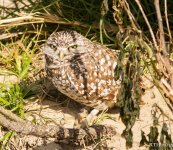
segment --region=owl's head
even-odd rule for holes
[[[44,52],[46,59],[47,62],[48,60],[50,64],[50,61],[55,62],[53,63],[64,62],[65,60],[69,60],[75,55],[81,54],[79,55],[81,55],[89,51],[88,50],[87,46],[90,42],[90,40],[89,40],[75,31],[61,31],[59,32],[53,33],[48,39],[44,47]]]

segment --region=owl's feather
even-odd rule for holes
[[[100,44],[91,41],[80,34],[74,31],[61,31],[53,34],[47,40],[44,48],[44,52],[46,61],[45,65],[48,77],[49,77],[55,86],[58,90],[72,99],[78,102],[91,107],[95,108],[99,110],[104,110],[111,107],[116,103],[118,91],[120,86],[120,80],[115,81],[114,76],[114,72],[117,64],[117,60],[116,53],[112,51],[106,47]]]

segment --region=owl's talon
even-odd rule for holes
[[[85,108],[82,113],[80,115],[81,118],[80,125],[81,128],[89,128],[87,127],[92,126],[97,118],[97,113],[98,115],[99,111],[100,110],[94,109],[88,114],[87,110]]]

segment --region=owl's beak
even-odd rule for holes
[[[64,57],[64,53],[62,52],[61,51],[59,55],[60,59],[61,61]]]

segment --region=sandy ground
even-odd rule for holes
[[[57,99],[52,101],[52,100],[45,99],[40,102],[40,100],[34,100],[28,103],[25,107],[26,112],[25,117],[29,120],[37,120],[38,123],[43,124],[60,124],[64,127],[73,128],[75,124],[76,117],[79,112],[81,106],[69,100],[69,106],[62,106],[62,101]],[[149,149],[145,146],[139,148],[139,143],[141,139],[141,130],[148,134],[151,126],[153,125],[152,113],[154,109],[154,104],[157,104],[170,119],[173,118],[173,114],[170,110],[162,97],[162,96],[156,87],[152,87],[146,91],[142,97],[142,105],[140,105],[140,116],[137,120],[133,128],[133,135],[134,141],[133,145],[132,150],[142,150]],[[68,149],[72,150],[93,149],[93,145],[85,148],[81,147],[73,147],[67,144],[59,144],[53,139],[45,139],[39,138],[32,136],[25,136],[19,135],[17,138],[12,140],[13,145],[18,149],[24,150],[24,149],[47,150],[55,150]],[[119,113],[115,113],[114,110],[110,110],[107,114],[115,119],[102,119],[101,124],[113,126],[116,130],[117,134],[112,137],[108,140],[106,140],[107,145],[108,145],[107,149],[113,150],[126,149],[125,142],[124,138],[120,137],[125,127],[121,121],[119,115]],[[168,124],[170,134],[173,135],[173,124],[168,118],[161,115],[159,121],[158,127],[160,132],[163,122]],[[11,78],[7,77],[10,83],[10,79],[14,81],[13,75]],[[151,86],[151,82],[150,84],[148,80],[145,84]],[[2,82],[7,79],[3,79],[2,76],[0,82]],[[158,117],[161,113],[158,110]]]

